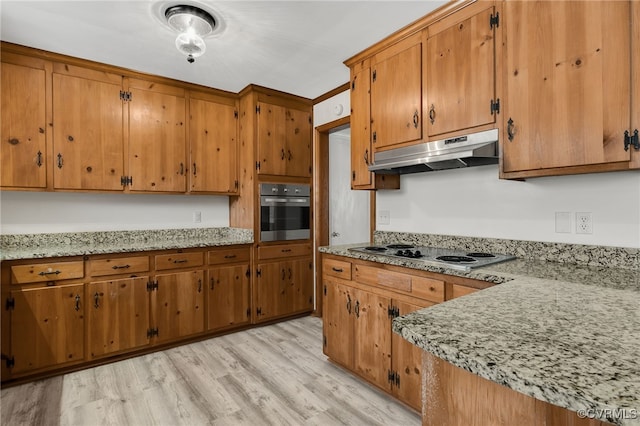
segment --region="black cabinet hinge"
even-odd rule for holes
[[[6,367],[9,368],[13,368],[15,365],[15,357],[9,357],[3,354],[1,356],[4,361],[5,359]]]
[[[13,297],[9,297],[6,301],[6,310],[14,310],[15,308],[15,300]]]
[[[494,14],[491,14],[490,19],[490,28],[492,29],[495,27],[499,27],[499,12],[496,12],[494,16]]]
[[[392,387],[394,385],[398,387],[400,384],[400,377],[398,373],[394,371],[388,370],[388,381]]]
[[[392,319],[397,317],[400,316],[399,309],[399,308],[395,306],[391,306],[389,307],[388,308],[388,317]]]
[[[375,82],[377,78],[377,71],[375,70],[373,70],[372,77],[372,81]]]
[[[327,293],[327,287],[328,286],[324,285],[324,294],[326,297]]]
[[[490,108],[492,116],[494,113],[497,114],[500,112],[500,100],[499,98],[495,101],[492,99],[490,103]]]
[[[234,118],[238,119],[239,115],[238,111],[236,110],[234,110]]]
[[[355,79],[354,79],[351,84],[351,90],[354,91],[355,89]]]
[[[260,170],[260,161],[257,161],[256,164],[256,170]]]
[[[157,290],[159,286],[158,281],[148,281],[147,286],[147,291],[152,291]]]
[[[239,184],[238,180],[235,180],[234,183],[234,188],[237,190],[239,186]]]
[[[638,129],[635,129],[633,135],[629,135],[629,131],[625,131],[624,136],[624,147],[625,151],[628,151],[630,145],[634,147],[635,150],[640,150],[640,139],[638,133]]]
[[[256,272],[256,276],[261,277],[261,269],[257,269]]]
[[[245,274],[247,278],[250,278],[250,270],[248,267]]]
[[[122,91],[121,89],[120,94],[120,99],[123,101],[128,102],[132,100],[132,93],[128,91]]]
[[[248,319],[249,318],[250,318],[251,313],[251,309],[249,308],[247,308],[246,314]]]
[[[259,115],[260,111],[260,107],[258,104],[256,107],[256,113],[258,113]]]
[[[373,143],[376,143],[377,141],[377,132],[374,131],[373,134]]]
[[[263,315],[262,314],[261,307],[259,308],[257,308],[256,312],[257,316]]]
[[[326,347],[327,345],[327,340],[326,335],[323,335],[323,346]]]
[[[133,176],[121,176],[121,185],[123,186],[132,185],[133,180],[132,177]]]
[[[158,328],[151,328],[147,330],[147,337],[150,338],[154,337],[155,336],[159,336],[159,332]]]

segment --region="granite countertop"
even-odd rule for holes
[[[201,228],[158,230],[92,232],[44,234],[23,234],[1,235],[0,240],[0,260],[8,260],[31,259],[98,254],[137,252],[143,251],[247,244],[253,244],[253,230],[225,227],[219,228]]]
[[[590,410],[586,413],[618,425],[638,425],[640,419],[640,270],[615,267],[557,263],[536,259],[518,259],[465,272],[439,267],[421,265],[417,262],[394,259],[348,251],[350,246],[321,247],[321,252],[428,271],[478,279],[500,284],[481,291],[399,317],[393,321],[393,330],[410,342],[452,364],[485,378],[541,400],[573,411]]]

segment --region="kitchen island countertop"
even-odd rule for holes
[[[358,253],[348,250],[349,246],[322,247],[321,252],[428,271],[489,281],[500,285],[396,318],[393,322],[393,330],[408,341],[450,363],[487,379],[543,401],[620,425],[640,425],[640,303],[640,274],[638,270],[555,263],[537,260],[518,259],[465,272],[445,268],[422,265],[415,261]]]

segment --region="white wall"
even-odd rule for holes
[[[524,182],[498,180],[498,165],[406,175],[401,177],[401,189],[396,191],[377,191],[377,211],[389,211],[390,225],[377,225],[377,230],[502,238],[524,240],[632,247],[640,247],[640,171],[593,174],[530,179]],[[349,114],[349,90],[314,106],[314,125],[317,126]],[[575,212],[592,212],[593,235],[576,234],[575,229]],[[571,233],[555,233],[555,212],[571,212]],[[343,113],[338,116],[334,110],[337,104],[343,105]]]
[[[0,232],[6,234],[71,232],[94,231],[210,227],[229,226],[228,196],[143,194],[75,193],[21,192],[3,191],[0,195]],[[195,210],[201,212],[201,223],[192,222]]]
[[[567,176],[530,179],[524,182],[498,180],[498,165],[406,175],[401,177],[401,189],[397,191],[377,191],[377,211],[390,211],[390,225],[377,225],[378,230],[502,238],[524,240],[632,247],[640,248],[640,172],[634,171]],[[575,234],[575,212],[591,212],[593,220],[593,235]],[[572,233],[555,233],[555,212],[572,212]]]
[[[348,89],[347,91],[342,92],[315,105],[313,109],[313,115],[314,127],[322,125],[350,115],[350,93]]]

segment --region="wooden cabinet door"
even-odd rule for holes
[[[199,270],[169,274],[156,275],[158,287],[152,294],[151,304],[152,316],[152,326],[159,331],[155,343],[161,343],[185,336],[195,334],[204,331],[204,271]]]
[[[141,80],[130,79],[128,85],[131,98],[128,102],[129,140],[129,174],[132,179],[130,191],[163,192],[185,192],[187,167],[186,160],[186,139],[185,110],[186,106],[184,90],[180,88]]]
[[[106,190],[124,190],[120,179],[124,174],[123,114],[123,102],[121,98],[122,79],[120,75],[105,73],[62,64],[55,64],[53,76],[53,100],[54,128],[53,136],[54,172],[54,189]]]
[[[354,331],[353,322],[355,318],[354,309],[356,301],[352,291],[351,287],[341,285],[330,280],[324,278],[323,287],[323,353],[336,362],[350,369],[353,369],[354,355]]]
[[[398,144],[403,144],[415,141],[420,141],[422,137],[422,45],[419,34],[387,49],[390,50],[376,56],[391,55],[375,61],[371,68],[371,125],[373,146],[375,150]]]
[[[285,173],[286,176],[302,177],[310,177],[312,169],[311,142],[311,112],[290,108],[285,109],[285,156],[286,160]]]
[[[391,369],[391,320],[389,316],[389,309],[391,305],[389,298],[365,291],[353,289],[354,299],[355,299],[353,312],[355,316],[354,325],[354,367],[357,373],[363,377],[388,391],[390,390],[389,373]]]
[[[290,310],[290,292],[286,281],[287,273],[287,267],[286,262],[266,262],[258,264],[255,292],[256,321],[262,321],[287,314]]]
[[[148,277],[135,277],[108,281],[92,282],[87,285],[88,339],[89,354],[93,358],[141,347],[149,344],[150,340],[147,333],[149,328],[149,293],[147,289]]]
[[[286,116],[286,107],[260,102],[258,103],[257,138],[257,160],[259,163],[258,174],[277,175],[286,175],[287,157],[285,144],[286,134],[285,124]]]
[[[238,175],[238,141],[237,110],[235,105],[226,104],[200,99],[190,98],[190,130],[189,134],[190,148],[190,159],[189,188],[191,192],[237,193]]]
[[[43,188],[47,187],[46,176],[47,165],[46,132],[47,127],[46,68],[51,65],[43,61],[3,53],[0,91],[1,105],[1,115],[0,156],[2,160],[0,176],[0,186],[22,188]],[[7,57],[14,57],[16,63],[7,62]]]
[[[506,100],[503,126],[506,131],[503,140],[503,172],[510,172],[630,161],[630,152],[623,148],[624,131],[629,129],[630,105],[630,1],[551,2],[543,1],[519,2],[505,2],[506,76]]]
[[[10,292],[14,302],[14,307],[11,313],[11,350],[15,363],[12,372],[14,374],[84,359],[85,311],[84,284],[71,284],[42,288],[31,288]]]
[[[350,127],[351,129],[351,157],[352,179],[351,185],[352,189],[366,189],[371,188],[373,173],[367,169],[373,157],[371,150],[371,116],[370,93],[370,68],[366,67],[356,72],[352,72],[350,97],[351,107]]]
[[[224,266],[213,268],[208,271],[208,275],[209,285],[207,295],[208,301],[207,329],[212,330],[221,329],[248,323],[250,319],[249,266],[247,263],[246,265]]]
[[[429,137],[488,124],[495,123],[496,117],[491,108],[491,102],[495,102],[495,26],[490,25],[490,19],[494,12],[494,7],[489,7],[461,21],[458,14],[451,15],[446,26],[445,21],[437,24],[438,32],[432,35],[430,30],[426,45],[426,92],[428,117],[425,117]]]
[[[291,312],[296,312],[309,311],[313,310],[313,262],[312,258],[306,258],[287,262],[287,275],[286,279],[291,295]]]
[[[392,370],[397,374],[397,381],[393,387],[393,393],[401,400],[420,412],[422,404],[421,400],[422,366],[422,350],[409,342],[396,333],[392,333]],[[394,305],[398,310],[398,315],[405,315],[433,304],[424,301],[422,305],[416,305],[404,302],[394,301]]]

